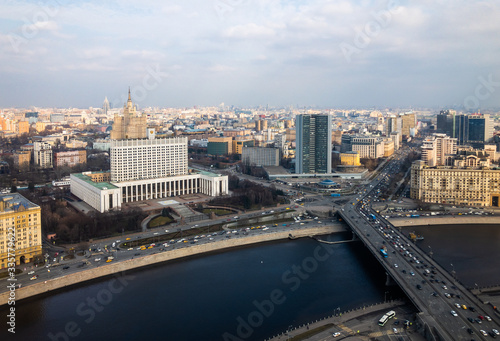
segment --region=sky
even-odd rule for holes
[[[141,107],[188,107],[226,104],[239,107],[266,106],[314,106],[326,108],[399,107],[463,107],[472,111],[500,106],[500,0],[474,0],[306,0],[184,0],[180,1],[86,0],[77,1],[61,0],[0,0],[0,107],[101,107],[106,95],[114,108],[123,106],[130,86],[133,101]]]

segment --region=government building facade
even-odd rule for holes
[[[118,138],[110,140],[110,171],[104,172],[87,172],[70,175],[71,183],[71,192],[98,211],[103,212],[115,209],[120,209],[123,203],[165,198],[200,193],[211,196],[228,195],[228,176],[195,170],[188,168],[188,139],[184,137],[155,139],[154,129],[147,129],[147,125],[141,125],[145,132],[135,131],[134,135],[139,135],[147,138],[137,139],[125,138],[131,130],[127,125],[133,121],[122,121],[118,126],[120,133],[110,135]],[[129,100],[123,112],[129,116],[133,107],[129,93]]]

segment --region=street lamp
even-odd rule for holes
[[[433,254],[432,249],[430,245],[428,246],[430,250],[429,255],[432,260]]]
[[[454,266],[451,262],[450,264],[452,268],[452,275],[455,280],[456,278],[456,273],[454,269]]]

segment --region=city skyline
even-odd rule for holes
[[[406,1],[292,1],[285,3],[274,1],[171,1],[167,3],[128,1],[102,4],[94,1],[61,6],[59,1],[53,0],[41,5],[25,1],[1,4],[0,49],[1,107],[101,107],[106,96],[115,108],[125,104],[124,88],[130,85],[133,99],[141,107],[151,106],[170,107],[214,106],[223,103],[243,107],[262,105],[279,106],[358,107],[463,107],[471,111],[500,106],[500,98],[494,95],[500,86],[499,61],[494,57],[500,46],[495,34],[499,29],[500,4],[492,1],[421,1],[417,4]]]

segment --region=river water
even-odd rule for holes
[[[424,237],[424,240],[416,242],[418,246],[429,254],[432,251],[435,260],[451,273],[454,269],[457,279],[467,287],[483,286],[500,285],[500,220],[499,224],[481,225],[450,225],[428,226],[415,226],[402,228],[408,232],[414,231]]]
[[[333,314],[338,308],[343,311],[383,301],[386,294],[388,299],[403,296],[398,287],[385,288],[385,272],[376,260],[359,242],[330,245],[320,243],[311,239],[300,239],[261,244],[219,253],[193,257],[85,284],[47,296],[18,302],[16,313],[16,338],[7,333],[5,321],[7,307],[0,308],[2,324],[0,340],[159,340],[261,340],[285,331],[290,325],[297,326]],[[425,240],[417,243],[425,250],[432,250],[434,258],[451,271],[451,263],[459,279],[468,286],[500,284],[500,258],[498,254],[500,243],[500,230],[498,226],[469,226],[451,225],[435,227],[414,227],[408,229],[424,236]],[[329,240],[350,239],[350,233],[327,236]]]
[[[18,302],[16,322],[16,340],[160,340],[233,340],[237,337],[243,340],[261,340],[282,332],[292,325],[296,326],[334,313],[338,307],[343,311],[383,301],[385,293],[385,272],[374,258],[359,242],[332,245],[323,244],[311,239],[300,239],[252,246],[235,250],[177,261],[142,270],[131,272],[119,280],[111,278],[73,288],[50,296]],[[338,234],[327,237],[333,240],[349,238],[351,234]],[[398,288],[392,288],[387,298],[402,296]],[[2,320],[7,313],[5,308],[0,310]],[[5,328],[1,328],[0,339],[4,339]]]

